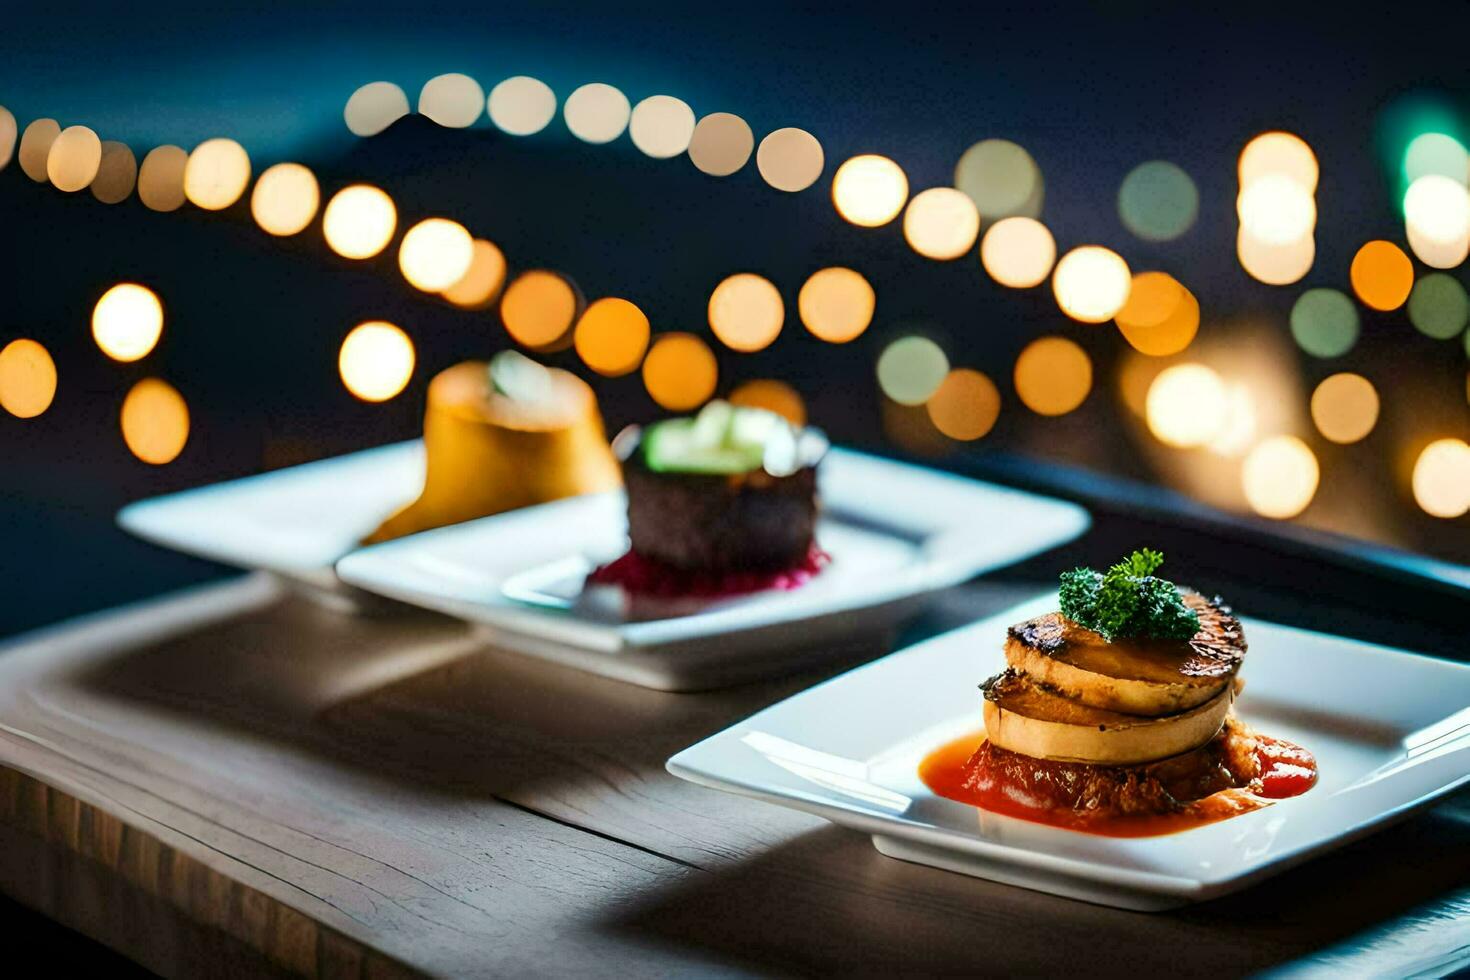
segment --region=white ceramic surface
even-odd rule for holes
[[[1260,731],[1297,742],[1316,754],[1320,782],[1305,794],[1226,821],[1154,838],[1118,839],[1070,831],[990,813],[936,796],[917,778],[917,764],[931,749],[982,727],[978,683],[1004,666],[1002,645],[1007,625],[1056,607],[1053,593],[1015,609],[906,649],[794,696],[672,757],[668,770],[690,781],[817,814],[870,835],[878,850],[893,857],[1092,902],[1139,910],[1164,909],[1237,890],[1411,812],[1470,780],[1470,667],[1332,636],[1246,619],[1248,654],[1237,712]]]
[[[316,589],[333,590],[339,585],[332,564],[352,550],[389,515],[418,495],[423,483],[424,466],[422,441],[413,440],[136,502],[122,509],[117,517],[120,527],[150,542],[182,552],[242,568],[268,571]]]
[[[619,492],[570,499],[421,534],[354,552],[337,564],[339,577],[358,588],[486,625],[498,645],[641,685],[670,690],[705,688],[770,673],[816,657],[830,657],[848,640],[872,644],[931,592],[1069,541],[1088,528],[1088,514],[1075,505],[836,448],[823,461],[818,480],[824,508],[816,539],[834,560],[802,588],[704,602],[633,601],[612,587],[583,587],[583,578],[596,564],[616,558],[627,548],[624,496]]]

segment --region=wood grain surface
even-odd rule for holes
[[[893,861],[877,854],[866,838],[795,812],[689,785],[663,771],[668,755],[839,669],[706,694],[663,694],[485,648],[473,629],[425,614],[350,617],[282,592],[268,578],[250,577],[24,637],[0,653],[0,888],[163,974],[378,976],[822,973],[1152,973],[1234,975],[1290,964],[1297,971],[1432,972],[1470,941],[1470,794],[1236,896],[1158,916],[1107,909]],[[988,583],[953,592],[908,638],[1002,609],[1036,588]]]

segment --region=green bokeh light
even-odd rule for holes
[[[1408,317],[1419,332],[1436,339],[1450,339],[1459,334],[1470,320],[1470,299],[1465,288],[1453,276],[1443,273],[1431,273],[1424,276],[1415,284],[1408,301]]]
[[[1403,175],[1406,186],[1422,176],[1433,174],[1449,177],[1463,184],[1470,180],[1470,152],[1453,136],[1439,132],[1426,132],[1414,138],[1407,146],[1403,160]]]
[[[1321,358],[1338,357],[1350,350],[1356,342],[1360,327],[1359,315],[1353,301],[1339,290],[1324,288],[1313,288],[1303,293],[1294,304],[1290,317],[1291,332],[1298,345],[1309,354]]]
[[[1168,161],[1157,160],[1144,163],[1133,169],[1123,180],[1118,194],[1118,208],[1121,220],[1129,230],[1140,238],[1151,241],[1168,241],[1179,237],[1192,227],[1198,215],[1199,197],[1195,183],[1183,169]]]
[[[1011,216],[1039,217],[1044,196],[1044,183],[1041,172],[1029,152],[1017,144],[1003,139],[987,139],[973,145],[960,158],[955,168],[954,186],[972,199],[983,218],[993,220]]]
[[[934,394],[949,372],[949,362],[945,353],[934,341],[918,336],[908,336],[894,341],[884,350],[877,363],[878,382],[885,395],[897,403],[910,406],[923,404]]]

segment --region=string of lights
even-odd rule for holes
[[[1259,391],[1202,358],[1165,363],[1195,345],[1202,314],[1195,294],[1168,272],[1134,272],[1115,250],[1084,244],[1062,253],[1040,215],[1045,193],[1041,170],[1023,146],[989,138],[970,147],[956,163],[953,184],[911,192],[903,167],[878,153],[855,156],[835,167],[830,192],[837,215],[860,229],[880,228],[902,217],[903,239],[920,257],[947,263],[978,252],[983,270],[1002,287],[1031,290],[1050,279],[1057,307],[1084,325],[1114,323],[1133,353],[1157,364],[1135,370],[1123,398],[1161,445],[1237,458],[1246,501],[1263,517],[1293,518],[1311,502],[1320,479],[1318,458],[1300,437],[1272,429]],[[607,378],[639,372],[652,399],[671,412],[696,408],[718,389],[718,359],[704,338],[685,332],[654,334],[647,315],[630,300],[607,296],[589,303],[565,272],[529,268],[512,277],[502,249],[447,217],[429,216],[406,228],[398,245],[398,268],[409,285],[469,311],[495,306],[511,339],[542,354],[572,348],[588,369]],[[242,145],[223,137],[194,147],[157,146],[138,164],[126,144],[102,140],[91,129],[38,118],[20,131],[12,114],[0,107],[0,168],[13,156],[30,179],[114,205],[134,193],[152,211],[172,211],[188,202],[209,212],[230,209],[250,188],[251,160]],[[821,141],[801,128],[777,129],[759,142],[741,117],[722,111],[699,118],[682,99],[658,94],[634,104],[616,87],[595,81],[573,90],[560,106],[568,132],[590,145],[611,143],[626,133],[637,150],[657,160],[683,156],[712,178],[733,175],[753,160],[765,184],[794,194],[814,186],[827,165]],[[1415,277],[1413,259],[1392,241],[1363,244],[1351,264],[1349,293],[1321,286],[1303,291],[1290,309],[1290,335],[1308,356],[1333,359],[1352,349],[1361,328],[1356,301],[1379,313],[1403,309],[1420,334],[1441,341],[1463,335],[1470,354],[1470,299],[1457,279],[1439,270]],[[1272,286],[1296,284],[1314,266],[1319,162],[1307,142],[1290,133],[1269,132],[1248,141],[1239,158],[1237,259],[1247,274]],[[286,161],[259,173],[248,203],[253,220],[267,234],[283,238],[305,232],[320,211],[325,244],[344,259],[369,260],[385,252],[399,230],[397,206],[386,191],[364,183],[342,187],[321,208],[321,188],[309,167]],[[987,374],[951,363],[944,350],[928,337],[900,336],[877,358],[877,382],[886,401],[922,412],[943,438],[970,442],[988,434],[1002,410],[1000,390]],[[1433,270],[1455,269],[1470,252],[1470,154],[1449,134],[1427,133],[1405,150],[1404,228],[1412,255]],[[421,90],[416,111],[444,128],[467,128],[486,113],[497,128],[519,138],[544,131],[557,116],[557,95],[537,78],[514,76],[485,91],[473,77],[455,72],[431,78]],[[1200,193],[1187,173],[1169,161],[1141,163],[1123,179],[1116,202],[1123,225],[1143,241],[1168,242],[1186,233],[1197,220]],[[1075,340],[1053,334],[1033,339],[1018,355],[1011,380],[1020,403],[1039,416],[1063,416],[1083,404],[1095,384],[1092,360]],[[706,316],[713,336],[737,354],[760,351],[776,341],[786,321],[786,304],[776,283],[742,271],[714,285]],[[387,401],[402,392],[416,369],[413,341],[397,324],[359,323],[342,340],[338,368],[345,387],[364,401]],[[874,285],[857,270],[835,266],[815,271],[799,288],[797,316],[814,336],[831,343],[849,343],[867,331],[877,306]],[[124,438],[140,460],[171,462],[188,441],[188,408],[175,388],[150,377],[130,391],[121,414]],[[107,291],[94,309],[93,334],[104,353],[121,362],[145,358],[163,332],[163,304],[147,286],[124,282]],[[1360,373],[1340,372],[1323,380],[1310,395],[1310,419],[1323,438],[1343,446],[1365,439],[1378,421],[1378,389]],[[1425,513],[1448,518],[1470,512],[1470,444],[1442,438],[1423,450],[1413,468],[1413,495]],[[44,414],[56,389],[56,366],[40,343],[21,338],[0,351],[0,405],[22,419]],[[342,113],[348,130],[361,138],[377,135],[411,111],[406,92],[381,80],[356,89]],[[738,388],[731,397],[805,418],[801,397],[789,384],[763,379]]]

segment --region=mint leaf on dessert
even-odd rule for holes
[[[1147,548],[1138,550],[1103,573],[1082,567],[1065,573],[1060,578],[1059,596],[1062,613],[1075,622],[1097,632],[1110,641],[1124,637],[1189,639],[1199,630],[1198,615],[1187,606],[1173,583],[1153,575],[1164,561],[1161,553]]]

